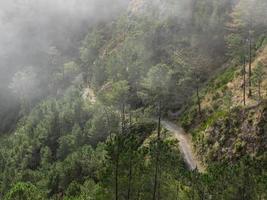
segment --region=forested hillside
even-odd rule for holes
[[[17,44],[21,44],[15,52],[13,46],[0,53],[2,69],[0,95],[0,199],[9,200],[146,200],[188,200],[220,199],[225,200],[263,200],[267,198],[267,23],[267,2],[263,0],[164,0],[133,0],[125,1],[115,0],[112,4],[106,0],[88,2],[81,0],[77,2],[56,0],[57,3],[50,3],[27,1],[19,5],[15,2],[3,4],[4,9],[0,14],[0,18],[6,30],[16,30],[17,35],[22,34],[22,40],[16,39]],[[8,44],[5,39],[19,36],[3,35],[0,44]],[[24,13],[28,13],[25,21],[21,22],[20,17]],[[31,16],[38,16],[35,21]],[[44,15],[38,14],[41,10]]]

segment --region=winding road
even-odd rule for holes
[[[203,172],[206,170],[205,169],[199,160],[198,160],[193,151],[192,144],[192,140],[190,136],[191,135],[186,134],[182,128],[171,122],[166,120],[162,120],[161,125],[166,129],[172,133],[173,133],[174,137],[179,141],[179,148],[184,158],[184,160],[190,170],[195,170],[196,168],[199,172]],[[85,89],[83,95],[83,99],[88,99],[93,105],[96,101],[96,97],[93,91],[90,87],[86,88]]]
[[[184,158],[184,160],[190,170],[194,170],[196,169],[200,172],[204,172],[204,168],[201,164],[201,163],[197,158],[193,151],[192,144],[192,140],[190,136],[184,132],[184,130],[180,127],[179,127],[175,124],[169,121],[163,120],[162,122],[162,126],[172,133],[173,133],[174,137],[179,141],[179,148]]]

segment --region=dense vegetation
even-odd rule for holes
[[[267,5],[264,0],[217,1],[209,0],[156,1],[152,0],[142,1],[132,0],[127,10],[111,22],[104,20],[93,24],[81,44],[78,54],[64,55],[55,47],[50,48],[48,59],[50,63],[48,70],[36,70],[31,67],[23,68],[14,75],[10,87],[19,98],[11,110],[7,107],[8,115],[1,120],[0,155],[0,198],[7,200],[32,200],[55,199],[74,200],[136,199],[140,200],[153,199],[184,199],[227,199],[232,200],[267,199],[267,181],[267,140],[267,105],[266,78],[267,56],[266,18]],[[188,170],[178,146],[178,141],[166,130],[160,124],[161,117],[175,119],[192,135],[195,149],[205,168],[204,172]],[[46,78],[38,83],[44,91],[36,93],[34,87],[41,73]],[[159,118],[157,124],[154,118]]]

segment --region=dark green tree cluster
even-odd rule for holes
[[[151,184],[153,180],[155,156],[155,140],[148,138],[155,128],[154,122],[146,120],[135,115],[131,117],[125,110],[125,116],[121,119],[111,107],[98,104],[93,105],[84,101],[79,90],[71,88],[63,98],[46,100],[35,108],[28,117],[22,120],[14,135],[1,142],[1,168],[3,172],[0,177],[1,193],[7,199],[81,199],[85,198],[100,199],[109,199],[117,192],[117,198],[133,199],[138,197],[142,199],[151,196],[153,188]],[[183,164],[175,143],[162,140],[159,147],[161,152],[159,160],[162,174],[160,179],[162,183],[170,184],[169,181],[175,181],[174,176],[179,170],[183,170]],[[111,92],[109,97],[112,101],[118,94],[122,94],[120,84],[117,84],[118,89]],[[163,194],[170,195],[170,189],[162,185],[160,190]]]

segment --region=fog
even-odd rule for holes
[[[34,98],[39,95],[38,98],[46,92],[49,72],[45,73],[51,68],[51,49],[56,49],[58,54],[66,61],[77,58],[79,54],[79,48],[81,43],[88,31],[94,24],[110,20],[111,21],[122,12],[127,11],[128,0],[31,0],[0,0],[0,116],[1,126],[0,131],[5,131],[10,129],[8,124],[18,118],[19,114],[18,111],[19,101],[22,95],[26,98]]]
[[[110,20],[121,12],[126,9],[127,4],[127,0],[118,0],[114,1],[106,0],[8,0],[0,0],[0,83],[2,89],[8,85],[15,71],[29,65],[33,66],[37,65],[45,67],[48,63],[46,54],[51,46],[54,46],[70,58],[78,53],[77,48],[79,43],[82,39],[91,25],[101,20]]]
[[[214,9],[209,18],[201,17],[194,19],[195,9],[198,0],[170,0],[168,1],[160,0],[75,0],[0,0],[0,121],[3,110],[8,110],[8,105],[12,103],[11,99],[17,99],[21,97],[21,93],[26,88],[21,84],[25,78],[24,76],[28,76],[31,82],[24,82],[30,91],[24,92],[24,95],[33,97],[45,92],[45,80],[49,74],[48,70],[51,69],[51,53],[60,55],[62,64],[79,58],[79,49],[83,40],[91,27],[97,23],[104,22],[111,22],[123,12],[128,11],[129,1],[131,9],[130,14],[137,15],[141,13],[149,16],[146,10],[150,10],[151,17],[157,16],[160,21],[173,16],[174,21],[180,25],[177,31],[184,32],[183,36],[192,30],[195,22],[201,24],[201,27],[196,27],[192,45],[201,46],[201,52],[223,52],[224,41],[215,39],[211,40],[215,35],[222,35],[225,29],[216,17],[221,15],[222,11]],[[265,14],[256,20],[261,25],[266,23],[266,18],[265,16],[267,6],[262,3],[258,5],[254,5],[255,1],[251,1],[250,8],[256,11],[247,13],[261,13]],[[228,2],[234,4],[239,0],[225,0],[221,1],[216,1],[217,6],[223,4],[220,7]],[[199,7],[210,4],[213,5],[216,0],[207,0],[206,4],[199,2]],[[203,30],[203,35],[199,34]],[[210,12],[208,8],[206,12]]]

